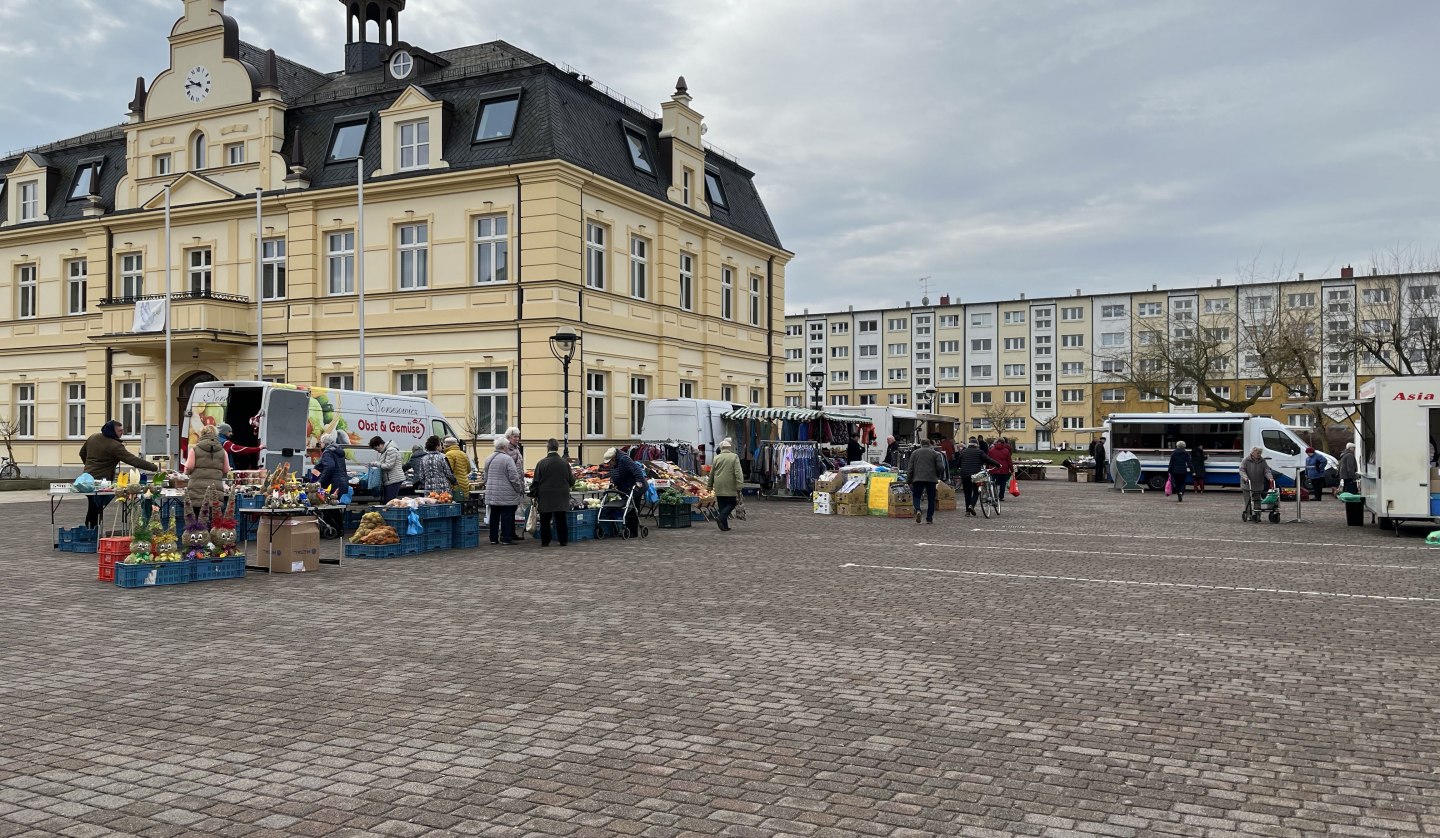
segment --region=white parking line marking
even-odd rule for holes
[[[971,528],[971,532],[1001,532],[1030,535],[1057,535],[1074,537],[1119,538],[1142,540],[1176,540],[1213,542],[1216,536],[1143,535],[1073,531],[1051,531],[1020,529],[1000,527]],[[1331,547],[1369,550],[1396,550],[1412,552],[1425,552],[1434,548],[1424,548],[1400,545],[1367,544],[1363,545],[1338,543],[1277,541],[1250,539],[1226,538],[1225,542],[1230,543],[1295,546],[1308,548],[1321,547]]]
[[[1239,557],[1198,555],[1190,554],[1182,556],[1106,551],[996,545],[927,543],[919,542],[916,547],[938,547],[968,550],[993,550],[1092,556],[1109,556],[1140,559],[1175,560],[1206,560],[1269,564],[1288,564],[1327,567],[1440,571],[1440,566],[1420,566],[1324,562],[1278,559],[1259,559]]]
[[[1006,579],[1052,581],[1128,586],[1261,593],[1355,600],[1372,600],[1398,602],[1440,603],[1440,598],[1415,597],[1302,590],[1148,581],[1094,578],[1048,575],[955,570],[923,567],[860,565],[853,563],[845,563],[840,568],[852,568],[960,575]]]

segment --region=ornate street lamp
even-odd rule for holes
[[[548,339],[551,353],[562,365],[563,391],[563,456],[568,460],[570,456],[569,445],[569,398],[570,394],[569,383],[569,369],[578,344],[581,339],[570,327],[562,325],[557,329],[557,333]]]
[[[812,405],[814,410],[822,410],[823,406],[821,391],[824,385],[825,373],[820,367],[816,366],[808,373],[809,381],[809,385],[812,391]]]

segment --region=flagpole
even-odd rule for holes
[[[257,358],[257,381],[263,381],[263,352],[264,348],[263,325],[263,308],[264,292],[263,283],[262,196],[263,188],[257,186],[255,195],[256,229],[255,272],[256,302]]]
[[[166,457],[169,462],[169,470],[176,471],[178,464],[178,455],[173,443],[173,412],[175,397],[171,392],[172,370],[172,344],[171,315],[172,271],[171,183],[165,186],[165,272],[164,295],[165,351],[165,368],[164,387],[165,399]]]
[[[363,154],[357,160],[357,199],[358,215],[355,239],[356,243],[356,280],[358,296],[358,361],[357,390],[366,391],[365,316],[364,230],[364,159]]]

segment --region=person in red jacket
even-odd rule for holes
[[[226,423],[222,423],[216,426],[223,448],[230,458],[230,464],[233,469],[245,470],[257,468],[260,455],[263,450],[263,446],[244,446],[232,441],[232,427]]]
[[[1000,437],[989,447],[988,454],[998,464],[987,469],[1000,492],[1000,499],[1003,503],[1006,499],[1009,480],[1013,471],[1012,449],[1006,438]]]

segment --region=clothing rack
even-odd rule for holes
[[[672,463],[687,473],[699,474],[699,459],[696,449],[689,443],[677,442],[673,440],[664,441],[643,441],[626,449],[626,453],[636,462],[664,461]]]
[[[820,450],[820,442],[809,440],[792,440],[794,441],[761,442],[758,451],[759,455],[752,467],[752,479],[769,489],[770,496],[808,498],[812,492],[816,480],[825,471],[836,466],[836,461],[823,456]]]

